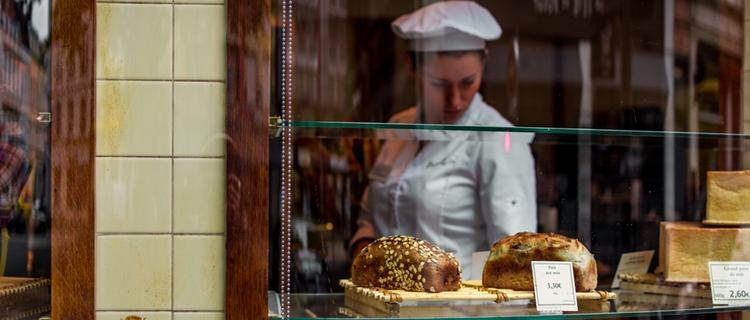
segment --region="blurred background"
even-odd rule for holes
[[[749,168],[743,139],[709,134],[745,133],[746,104],[743,99],[743,59],[745,32],[745,2],[741,0],[533,0],[478,0],[497,18],[504,32],[499,40],[487,43],[490,51],[480,92],[486,101],[517,126],[555,128],[584,128],[622,131],[609,135],[537,133],[532,145],[537,168],[538,231],[555,232],[579,238],[600,261],[600,282],[610,282],[621,253],[658,249],[659,221],[699,221],[704,217],[706,172],[710,170],[734,170]],[[336,122],[384,123],[397,112],[415,106],[415,88],[405,69],[403,57],[409,44],[393,35],[389,25],[396,17],[436,1],[356,0],[295,0],[293,32],[293,120],[309,126],[294,128],[292,195],[292,292],[341,292],[338,280],[349,276],[348,242],[352,237],[368,173],[381,145],[373,129],[337,128]],[[280,230],[280,139],[271,139],[270,288],[278,289]],[[280,113],[281,36],[277,22],[274,95],[276,114]],[[623,131],[655,130],[660,134],[628,135]],[[675,132],[699,132],[704,135],[669,134]]]

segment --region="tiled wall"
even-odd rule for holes
[[[225,293],[225,142],[224,138],[226,59],[225,49],[226,13],[224,0],[97,0],[96,95],[96,307],[98,320],[120,319],[130,315],[153,320],[173,320],[224,319]]]

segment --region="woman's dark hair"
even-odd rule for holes
[[[484,48],[479,50],[455,51],[422,52],[410,51],[406,52],[409,55],[410,59],[414,65],[409,67],[416,69],[424,60],[425,56],[429,55],[433,55],[444,56],[455,58],[460,58],[468,54],[475,53],[479,55],[481,61],[484,62],[486,58],[486,52]]]

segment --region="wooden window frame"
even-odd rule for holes
[[[96,37],[96,0],[52,0],[51,47],[51,103],[53,114],[51,126],[52,190],[52,319],[95,319],[95,139],[96,81],[95,77]],[[226,285],[226,319],[267,319],[268,273],[268,151],[268,121],[270,105],[271,18],[272,0],[243,1],[239,0],[226,0],[227,14],[227,60],[226,124],[227,136]],[[72,132],[75,114],[89,122],[82,136],[74,137],[65,133]],[[62,107],[70,99],[77,99],[80,113],[66,113]],[[77,165],[75,173],[64,181],[60,176],[73,164]],[[255,81],[247,79],[248,72],[253,72]],[[76,72],[77,63],[84,70],[83,74]]]

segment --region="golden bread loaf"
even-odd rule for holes
[[[715,223],[722,222],[746,222],[750,221],[750,171],[709,171],[707,174],[707,198],[706,221]]]
[[[524,291],[534,291],[531,261],[572,261],[576,291],[589,291],[596,288],[598,278],[596,262],[593,256],[582,243],[575,239],[556,234],[545,233],[522,232],[515,235],[504,238],[495,243],[492,247],[482,275],[482,283],[484,287],[510,289]]]
[[[665,281],[670,282],[705,283],[710,282],[708,266],[708,261],[748,261],[750,257],[750,229],[732,228],[719,228],[703,227],[700,223],[688,222],[662,222],[660,228],[660,238],[659,269],[663,272]]]

